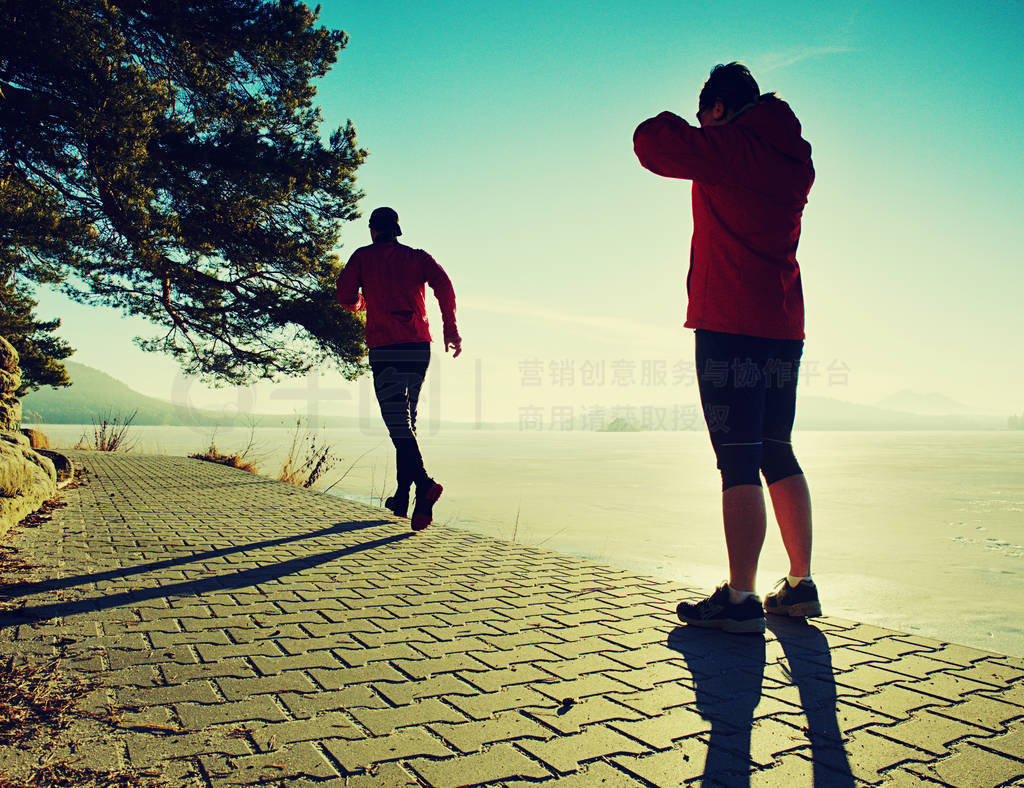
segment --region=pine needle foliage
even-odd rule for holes
[[[347,41],[346,33],[318,26],[318,11],[290,0],[6,0],[0,6],[0,280],[56,286],[78,302],[114,307],[156,324],[158,335],[135,340],[143,349],[171,354],[188,373],[216,382],[237,384],[302,374],[330,359],[350,378],[360,374],[364,349],[359,319],[335,304],[333,287],[341,266],[336,254],[342,224],[358,216],[355,171],[365,158],[351,122],[325,136],[315,98],[317,80],[327,73]]]

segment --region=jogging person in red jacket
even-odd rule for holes
[[[440,305],[445,350],[453,349],[453,358],[461,354],[461,341],[456,324],[454,291],[449,277],[427,252],[400,244],[396,238],[402,234],[396,211],[382,206],[371,213],[369,224],[372,244],[358,249],[352,255],[337,281],[337,298],[340,305],[353,311],[366,310],[366,341],[375,390],[383,418],[396,451],[397,492],[385,501],[385,506],[397,516],[407,517],[411,487],[417,486],[411,527],[419,532],[432,522],[432,508],[443,492],[443,487],[427,474],[417,440],[415,428],[418,397],[430,360],[430,335],[426,313],[424,283],[430,284]]]
[[[696,604],[681,602],[676,610],[682,622],[737,632],[764,632],[765,612],[801,616],[822,614],[810,567],[812,534],[810,493],[791,446],[798,374],[804,339],[804,318],[800,271],[796,258],[802,214],[814,176],[810,145],[801,137],[801,125],[788,105],[773,94],[761,95],[756,81],[741,63],[715,66],[699,96],[696,128],[669,111],[641,123],[634,133],[634,151],[644,167],[661,176],[692,180],[693,233],[687,282],[688,304],[685,326],[695,329],[697,374],[704,414],[722,478],[724,527],[729,561],[729,579],[708,598]],[[766,531],[766,511],[760,476],[764,476],[790,563],[789,574],[762,604],[755,590],[756,570]]]

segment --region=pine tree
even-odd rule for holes
[[[288,0],[5,0],[0,8],[0,273],[11,272],[15,289],[30,283],[55,286],[79,302],[110,306],[155,323],[161,335],[135,341],[144,349],[169,353],[189,372],[214,381],[237,383],[302,373],[330,359],[349,377],[359,374],[363,348],[359,318],[335,305],[332,288],[341,266],[335,253],[342,222],[358,217],[355,172],[367,153],[358,147],[351,122],[322,139],[320,112],[314,103],[315,81],[326,73],[347,41],[345,33],[316,26],[318,11]]]
[[[42,386],[62,387],[72,385],[60,361],[69,357],[74,351],[66,341],[53,335],[60,325],[60,320],[37,321],[34,314],[36,303],[26,290],[9,283],[0,282],[0,335],[7,339],[19,353],[22,382],[15,395],[19,397]]]

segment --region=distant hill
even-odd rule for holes
[[[932,392],[925,394],[911,390],[905,389],[882,399],[877,404],[881,408],[915,414],[933,416],[945,416],[950,415],[965,416],[992,415],[982,410],[963,404],[943,394]]]
[[[192,424],[209,425],[230,423],[230,419],[224,414],[207,411],[188,410],[169,402],[141,394],[120,381],[101,371],[79,363],[66,361],[65,366],[73,385],[67,388],[53,388],[45,387],[22,398],[23,419],[27,423],[38,421],[45,424],[89,424],[108,415],[124,419],[137,410],[133,423],[137,425],[169,425]]]
[[[189,408],[139,393],[124,383],[97,369],[74,362],[64,362],[74,385],[64,389],[45,388],[27,395],[22,400],[24,423],[63,424],[90,424],[108,415],[125,418],[136,410],[134,425],[244,426],[250,417],[220,412]],[[985,430],[1006,428],[1006,417],[968,412],[966,407],[938,395],[918,395],[911,392],[901,392],[884,401],[906,405],[906,410],[849,403],[834,399],[808,396],[799,398],[795,428],[799,430]],[[255,415],[251,419],[259,426],[291,426],[295,416]],[[356,418],[332,417],[320,420],[328,427],[347,427],[359,425]],[[516,424],[483,424],[484,429],[516,429]],[[449,424],[450,427],[469,429],[473,424]],[[919,412],[930,406],[938,409],[940,413]],[[907,412],[913,406],[918,412]]]
[[[873,430],[888,431],[911,430],[979,430],[1002,429],[1006,427],[1005,417],[980,414],[949,412],[929,415],[845,402],[828,398],[807,396],[798,398],[795,430]]]

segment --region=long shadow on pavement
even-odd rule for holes
[[[413,536],[413,532],[405,532],[314,555],[295,558],[278,563],[200,579],[183,581],[166,585],[138,589],[109,595],[64,602],[24,607],[0,616],[0,629],[55,618],[97,611],[157,598],[175,596],[196,596],[204,593],[229,591],[264,583],[356,553],[384,546]]]
[[[694,679],[698,712],[712,724],[703,777],[703,785],[749,786],[751,770],[757,766],[750,758],[754,710],[760,701],[766,657],[766,644],[762,635],[739,636],[689,627],[678,627],[669,634],[667,646],[683,654]],[[807,719],[807,734],[811,748],[814,785],[831,788],[853,788],[855,781],[851,772],[836,714],[837,695],[828,642],[821,630],[803,621],[771,616],[767,624],[783,649],[789,675],[796,687]]]
[[[851,788],[856,784],[851,771],[836,713],[837,694],[828,642],[823,633],[814,626],[804,621],[769,615],[768,626],[783,648],[790,676],[797,689],[807,720],[807,733],[810,741],[813,764],[814,785],[841,788]]]
[[[119,579],[194,562],[206,561],[224,556],[278,546],[302,540],[332,536],[378,525],[389,524],[387,520],[343,522],[315,531],[240,545],[236,545],[179,556],[148,563],[134,565],[105,571],[25,583],[0,585],[0,599],[12,599],[42,592],[58,590],[98,582]]]
[[[754,710],[760,702],[766,657],[766,643],[763,635],[732,635],[713,630],[677,626],[668,636],[667,646],[683,654],[694,681],[697,710],[711,726],[703,777],[703,785],[720,784],[730,786],[749,785],[749,776],[754,765],[749,757]]]

